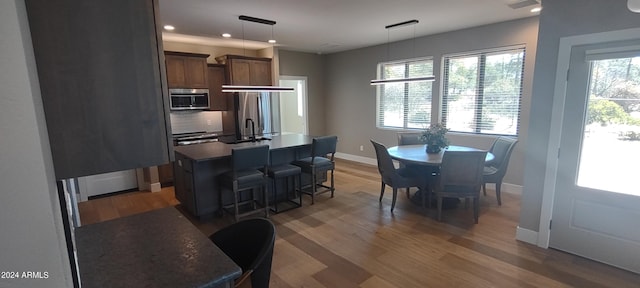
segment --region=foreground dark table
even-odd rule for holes
[[[241,270],[235,263],[173,207],[169,207],[136,215],[79,227],[75,231],[80,276],[83,287],[233,287],[233,280],[241,275]]]

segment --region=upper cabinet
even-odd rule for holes
[[[206,60],[209,55],[203,54],[188,53],[165,51],[167,71],[167,77],[169,88],[208,88],[207,73],[207,64]]]
[[[272,66],[271,68],[272,60],[269,58],[263,58],[249,57],[234,55],[223,55],[225,56],[216,57],[216,61],[221,64],[225,64],[228,70],[227,73],[229,84],[236,85],[245,85],[268,86],[272,86]]]
[[[157,165],[170,162],[173,158],[164,59],[157,12],[157,0],[112,0],[106,1],[60,0],[55,1],[25,0],[50,144],[56,180]]]
[[[227,100],[222,91],[222,85],[225,84],[226,80],[225,66],[217,64],[208,64],[208,78],[209,90],[210,106],[210,110],[223,111],[227,110]]]

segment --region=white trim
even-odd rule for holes
[[[305,90],[302,99],[303,102],[304,124],[303,134],[309,134],[309,124],[308,101],[309,97],[308,92],[309,91],[308,84],[308,78],[309,77],[305,76],[280,75],[278,81],[284,80],[295,81],[300,81],[304,82],[304,88]],[[280,131],[282,128],[282,123],[280,123]]]
[[[562,125],[566,92],[566,72],[569,68],[569,60],[573,46],[603,43],[617,41],[637,39],[640,34],[640,28],[634,28],[622,30],[597,33],[565,37],[560,38],[559,50],[558,53],[552,115],[549,136],[544,185],[543,186],[542,204],[540,216],[539,229],[537,235],[537,245],[546,249],[549,245],[550,230],[548,224],[552,217],[557,172],[558,156],[557,150],[559,149],[562,130]]]
[[[358,162],[375,166],[377,166],[377,161],[375,158],[371,158],[360,156],[344,153],[336,152],[335,155],[336,158]]]
[[[521,228],[519,225],[516,230],[516,240],[522,241],[530,244],[535,245],[537,244],[538,236],[538,232],[532,230]]]
[[[150,186],[150,191],[153,192],[160,192],[162,188],[161,185],[161,183],[157,182],[155,183],[150,183],[149,188]]]

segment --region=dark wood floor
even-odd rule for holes
[[[309,198],[305,196],[303,207],[271,216],[278,229],[272,268],[271,287],[536,287],[640,287],[640,275],[551,249],[544,249],[514,240],[519,216],[520,200],[518,195],[503,193],[503,205],[498,207],[494,194],[490,190],[487,197],[482,197],[479,224],[473,224],[472,209],[459,208],[443,211],[443,222],[436,221],[434,209],[425,211],[409,202],[404,194],[400,192],[394,213],[390,212],[391,192],[388,188],[381,205],[378,201],[380,182],[376,167],[340,160],[336,166],[336,192],[333,200],[326,194],[318,196],[314,205],[310,205]],[[84,225],[130,215],[168,206],[180,206],[170,186],[159,192],[133,192],[79,203],[81,220]],[[233,221],[230,217],[201,221],[188,217],[206,236]]]

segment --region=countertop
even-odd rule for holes
[[[219,142],[214,142],[199,144],[174,147],[175,152],[179,153],[195,161],[204,161],[230,157],[233,148],[260,145],[269,145],[271,150],[283,149],[311,145],[314,136],[298,134],[283,134],[285,135],[273,136],[271,140],[267,140],[234,144],[227,144]]]
[[[80,276],[83,287],[223,287],[241,275],[241,269],[225,254],[180,213],[173,206],[136,215],[79,227],[75,231]]]

